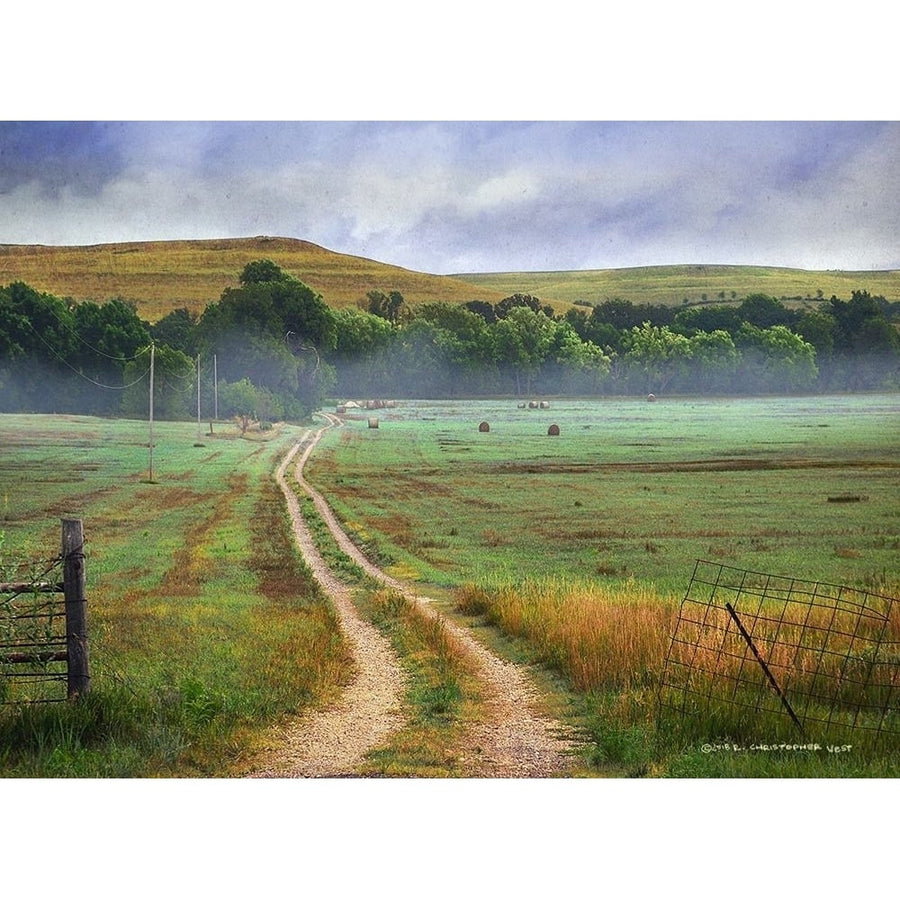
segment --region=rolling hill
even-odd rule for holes
[[[235,239],[120,243],[80,246],[0,245],[0,286],[21,280],[38,290],[77,300],[91,299],[99,302],[118,297],[135,302],[142,318],[153,322],[179,306],[199,313],[208,303],[218,300],[226,287],[235,287],[243,267],[252,260],[267,258],[320,293],[332,308],[352,307],[371,290],[400,291],[409,304],[443,300],[460,303],[475,299],[497,302],[505,296],[494,290],[444,276],[429,275],[359,257],[334,252],[305,241],[276,237]]]
[[[179,306],[199,313],[208,303],[218,300],[225,288],[235,286],[245,263],[266,257],[319,292],[332,308],[354,307],[372,289],[401,292],[409,305],[442,300],[456,304],[479,299],[495,303],[514,292],[532,294],[561,312],[574,303],[593,304],[616,298],[641,303],[676,305],[689,303],[738,301],[748,294],[760,292],[788,301],[788,305],[815,305],[817,298],[849,298],[853,290],[866,290],[894,302],[900,301],[900,271],[816,271],[770,267],[703,265],[659,266],[579,271],[506,273],[473,273],[444,276],[422,273],[356,256],[335,252],[303,240],[262,236],[250,238],[119,243],[82,246],[0,245],[0,287],[18,280],[57,296],[104,301],[118,296],[135,302],[140,315],[152,323]]]
[[[819,297],[849,299],[853,290],[867,290],[892,302],[900,301],[900,270],[876,271],[817,271],[772,267],[708,265],[679,265],[579,271],[473,274],[459,274],[454,277],[480,287],[494,290],[505,296],[516,292],[530,294],[559,303],[598,303],[617,298],[638,304],[679,305],[687,299],[690,303],[738,301],[750,293],[762,293],[789,301],[788,305],[805,305]]]

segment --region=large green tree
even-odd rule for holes
[[[816,364],[814,347],[784,325],[778,325],[763,329],[744,322],[735,341],[742,354],[742,377],[746,386],[752,389],[775,393],[785,392],[790,393],[808,390],[813,386],[818,372]]]
[[[500,368],[508,371],[514,380],[516,393],[530,392],[533,379],[539,371],[549,351],[554,331],[554,322],[541,311],[537,312],[529,306],[522,305],[511,308],[492,328],[495,357]]]
[[[741,360],[741,356],[730,334],[721,328],[710,332],[698,331],[690,337],[691,379],[686,386],[688,390],[694,389],[706,393],[725,393],[732,388],[733,378]]]
[[[304,283],[284,272],[271,260],[257,260],[246,265],[240,277],[240,287],[226,289],[219,301],[207,307],[198,324],[199,344],[205,357],[216,353],[219,376],[228,383],[236,383],[247,377],[254,386],[283,397],[285,413],[299,418],[317,407],[333,381],[333,370],[323,359],[323,354],[335,347],[338,338],[335,316],[318,293]]]
[[[402,293],[396,290],[386,293],[380,290],[374,289],[367,292],[367,300],[364,308],[369,313],[384,319],[393,325],[397,325],[410,315]]]
[[[597,393],[604,388],[611,369],[611,359],[599,346],[582,339],[570,321],[555,321],[541,375],[542,392],[552,394],[580,393],[589,394]]]
[[[762,329],[778,325],[789,325],[797,317],[776,298],[760,293],[754,293],[745,297],[736,309],[740,320]]]
[[[664,391],[672,381],[685,375],[688,369],[693,350],[690,339],[666,326],[655,326],[646,321],[641,326],[632,328],[628,340],[628,348],[624,356],[631,371],[638,376],[642,389],[652,392]]]
[[[156,345],[153,352],[154,398],[154,418],[175,420],[192,418],[196,410],[196,373],[194,362],[182,352],[164,345]],[[127,363],[124,369],[125,387],[121,403],[121,411],[126,417],[143,418],[149,415],[149,394],[151,353],[143,353]]]
[[[152,325],[151,330],[152,337],[156,342],[165,344],[192,357],[198,353],[197,338],[197,316],[185,307],[175,309]]]

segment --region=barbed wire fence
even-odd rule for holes
[[[762,737],[772,733],[810,739],[853,738],[875,748],[895,747],[900,737],[900,601],[864,590],[761,573],[701,560],[697,561],[674,628],[658,693],[660,725],[670,724],[687,732],[701,728],[718,730],[718,736],[735,736],[735,732]]]

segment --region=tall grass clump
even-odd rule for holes
[[[654,589],[634,583],[623,589],[591,582],[571,582],[560,579],[529,579],[516,584],[500,582],[486,585],[466,584],[457,592],[457,607],[460,612],[484,617],[509,635],[523,639],[534,649],[537,659],[567,677],[575,691],[586,692],[607,689],[628,690],[657,683],[664,665],[669,639],[678,611],[675,599],[660,596]]]
[[[373,623],[398,638],[397,642],[405,652],[408,664],[419,675],[418,683],[413,686],[411,695],[423,720],[429,722],[451,721],[462,698],[462,691],[458,680],[461,652],[440,618],[423,613],[412,600],[397,592],[382,588],[372,594],[369,601]]]
[[[814,606],[769,599],[741,612],[742,626],[751,633],[755,650],[766,665],[765,673],[723,608],[706,608],[681,620],[678,641],[673,643],[668,676],[661,694],[661,711],[680,734],[699,740],[722,737],[737,743],[796,742],[800,736],[811,741],[849,744],[872,753],[896,749],[900,730],[896,698],[900,682],[900,634],[895,602],[873,598],[866,608],[820,598]],[[770,685],[770,677],[785,694],[784,702]]]
[[[0,770],[4,775],[18,777],[128,777],[152,768],[158,772],[169,770],[184,747],[184,740],[167,720],[171,711],[120,686],[112,686],[95,690],[73,703],[38,704],[0,710]]]
[[[555,579],[469,583],[457,591],[457,608],[462,614],[480,617],[521,643],[532,658],[560,673],[573,690],[576,714],[585,736],[585,758],[590,765],[611,775],[643,776],[649,774],[688,777],[805,777],[894,775],[897,769],[894,737],[847,727],[851,721],[864,724],[864,716],[856,717],[854,703],[873,702],[872,691],[863,698],[849,676],[872,661],[856,652],[846,660],[842,652],[813,667],[807,649],[792,651],[766,641],[764,628],[758,627],[755,634],[778,673],[791,690],[831,697],[839,684],[833,706],[808,712],[829,718],[827,728],[809,721],[804,738],[782,711],[778,699],[752,661],[743,663],[746,696],[733,693],[745,648],[736,642],[730,654],[689,642],[682,650],[696,665],[682,713],[659,709],[659,692],[681,601],[636,584],[625,588]],[[816,746],[816,751],[772,750],[772,745],[788,744],[792,747],[799,742]],[[878,654],[886,671],[898,644]],[[897,622],[893,620],[884,635],[888,642],[897,641]],[[791,643],[790,628],[781,627],[778,639]],[[896,678],[880,691],[896,694]],[[841,672],[843,682],[824,681]],[[861,630],[847,631],[859,641]],[[839,753],[834,747],[851,747]]]
[[[656,688],[662,675],[671,632],[678,613],[678,602],[647,587],[631,582],[624,589],[597,583],[548,578],[465,585],[457,591],[457,609],[464,614],[483,617],[506,634],[523,642],[534,659],[561,674],[575,692],[576,707],[586,739],[585,759],[593,767],[613,769],[613,773],[639,777],[650,772],[655,749],[654,716]]]

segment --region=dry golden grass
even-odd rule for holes
[[[408,304],[441,301],[460,303],[475,299],[497,302],[505,295],[493,289],[481,287],[447,277],[420,273],[359,257],[333,252],[308,242],[286,238],[256,237],[242,239],[122,243],[71,247],[0,245],[0,286],[21,280],[38,290],[73,299],[103,301],[117,297],[135,302],[141,317],[153,323],[177,307],[185,307],[197,313],[220,298],[225,288],[238,286],[238,278],[246,263],[266,257],[320,293],[333,308],[354,307],[372,289],[401,291]]]
[[[681,724],[708,738],[720,734],[793,733],[775,692],[725,608],[702,608],[695,625],[680,621],[667,670],[666,663],[681,601],[635,585],[617,589],[608,586],[548,579],[485,586],[467,585],[457,592],[458,610],[481,617],[531,646],[538,660],[560,672],[577,692],[603,697],[603,722],[628,726],[652,723],[657,687],[666,687],[665,707],[691,711]],[[825,722],[832,732],[860,725],[853,740],[877,740],[878,723],[900,684],[897,656],[900,615],[896,602],[889,625],[874,617],[859,624],[852,610],[815,608],[783,623],[778,609],[740,616],[771,672],[799,714],[813,729]],[[893,740],[890,723],[883,725],[888,738]]]
[[[798,604],[786,609],[777,603],[767,607],[763,605],[757,613],[738,613],[741,623],[779,685],[796,696],[826,698],[833,697],[835,702],[849,704],[875,702],[875,698],[900,683],[900,672],[892,661],[891,645],[897,646],[898,604],[892,605],[893,617],[886,623],[873,613],[859,617],[851,608],[808,607]],[[762,683],[763,677],[750,649],[727,611],[719,607],[711,607],[702,611],[702,622],[680,625],[672,657],[677,664],[714,679],[728,693],[735,684]]]
[[[663,668],[670,637],[678,611],[678,602],[637,584],[623,589],[592,583],[573,583],[548,579],[527,581],[516,585],[502,585],[488,590],[468,584],[458,592],[458,606],[462,612],[485,615],[507,633],[527,639],[537,650],[541,660],[561,671],[579,692],[614,687],[626,690],[657,680]]]
[[[757,267],[723,266],[677,266],[567,272],[485,274],[461,276],[440,276],[422,273],[364,258],[331,251],[308,242],[289,238],[261,236],[248,238],[118,243],[83,246],[0,245],[0,286],[21,280],[35,288],[62,297],[101,302],[118,296],[135,302],[142,318],[154,322],[175,308],[184,307],[199,313],[228,287],[236,287],[239,273],[249,261],[267,257],[320,293],[333,308],[354,307],[371,290],[399,290],[410,305],[440,301],[459,303],[477,299],[495,303],[514,292],[532,293],[561,313],[577,301],[595,303],[618,297],[637,303],[680,304],[685,297],[698,302],[705,293],[713,301],[728,302],[759,291],[776,296],[809,298],[795,303],[816,308],[818,293],[848,299],[852,290],[865,289],[893,300],[900,298],[900,272],[823,272]]]
[[[638,304],[680,305],[685,298],[693,302],[733,303],[752,293],[761,292],[775,297],[802,298],[788,301],[788,305],[815,308],[819,297],[828,298],[833,295],[848,301],[853,290],[865,290],[893,301],[900,299],[900,270],[870,271],[818,271],[777,267],[722,265],[674,265],[576,271],[472,274],[459,276],[474,284],[495,289],[507,295],[517,292],[532,294],[546,300],[599,303],[616,298],[626,299]]]

